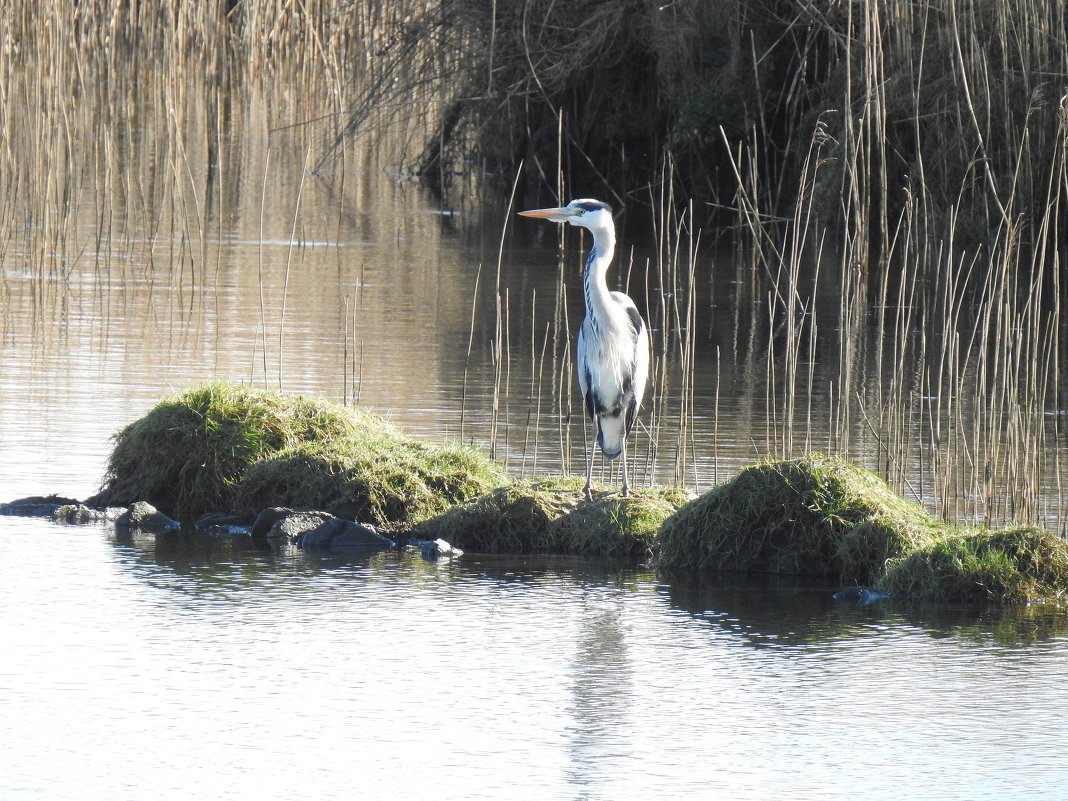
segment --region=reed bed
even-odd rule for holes
[[[70,277],[89,264],[109,292],[94,301],[101,340],[138,282],[168,291],[155,313],[160,328],[182,332],[223,313],[204,289],[220,279],[227,228],[247,200],[226,193],[227,177],[248,168],[237,145],[251,127],[248,87],[268,88],[283,99],[258,147],[260,232],[273,214],[299,244],[305,216],[298,192],[308,174],[327,175],[337,188],[337,228],[356,202],[346,180],[374,169],[367,152],[426,178],[447,197],[501,191],[501,209],[537,198],[598,194],[627,212],[613,280],[637,298],[654,332],[654,356],[646,405],[632,451],[637,476],[707,488],[752,457],[787,458],[815,449],[867,463],[900,492],[948,518],[980,523],[1041,521],[1065,531],[1062,483],[1065,453],[1063,273],[1068,191],[1068,25],[1060,2],[862,0],[852,4],[611,1],[593,6],[521,0],[466,5],[429,0],[353,3],[325,0],[198,3],[0,2],[0,176],[0,302],[8,305],[17,272],[31,275],[33,313],[48,322],[75,296]],[[499,232],[496,261],[472,277],[465,394],[457,428],[462,441],[479,440],[526,478],[581,467],[588,441],[572,376],[582,242],[561,238],[555,290],[519,296],[501,275],[514,239],[497,212],[474,217]],[[359,288],[338,301],[341,397],[355,405],[366,379],[366,296]],[[287,318],[265,301],[248,373],[249,382],[280,387],[289,380]],[[283,139],[302,156],[287,176],[273,159]],[[308,246],[294,245],[287,257],[295,271],[310,257]],[[748,423],[724,432],[719,415]],[[737,397],[763,399],[740,410]],[[92,241],[72,235],[90,226]]]
[[[1063,89],[1048,77],[1066,74],[1065,19],[1053,4],[1010,6],[984,3],[935,5],[871,2],[851,5],[832,51],[839,55],[829,68],[843,73],[847,114],[830,110],[818,114],[789,205],[793,213],[783,222],[762,213],[770,199],[745,176],[762,172],[761,147],[740,147],[735,172],[740,229],[768,281],[768,312],[782,314],[768,340],[781,340],[781,358],[769,360],[767,397],[782,413],[770,428],[766,450],[786,456],[798,440],[794,426],[803,403],[803,425],[810,426],[812,409],[831,409],[832,451],[854,455],[856,435],[874,442],[879,469],[898,490],[928,503],[944,516],[989,524],[999,520],[1054,521],[1063,530],[1064,518],[1059,499],[1063,439],[1062,286],[1066,134]],[[840,295],[837,378],[825,390],[799,380],[802,365],[818,358],[819,318],[808,313],[828,275]],[[817,28],[825,36],[836,35],[829,20]],[[802,274],[812,286],[799,291]],[[810,30],[804,47],[816,46]]]
[[[452,27],[491,39],[476,59],[442,58],[457,80],[436,153],[444,159],[444,137],[463,128],[489,133],[497,163],[517,163],[508,146],[524,150],[525,194],[545,192],[558,201],[572,194],[561,179],[602,187],[608,200],[645,201],[653,210],[659,299],[647,292],[647,312],[660,332],[654,386],[665,387],[669,361],[679,366],[675,479],[685,481],[694,349],[667,333],[694,331],[680,301],[698,290],[696,269],[675,286],[659,269],[685,239],[698,244],[703,224],[735,229],[736,258],[752,266],[754,291],[765,296],[764,453],[782,458],[813,447],[819,431],[826,450],[854,457],[869,452],[895,488],[936,508],[942,515],[975,521],[1055,519],[1063,529],[1059,498],[1062,451],[1061,267],[1065,254],[1065,97],[1068,69],[1068,26],[1060,3],[914,2],[878,0],[818,7],[805,3],[707,4],[609,3],[594,10],[527,1],[494,4],[488,23],[469,10],[450,17]],[[651,453],[667,444],[659,429],[663,394],[654,389],[649,404]],[[688,234],[666,241],[680,208],[689,210]],[[625,56],[631,64],[648,55],[659,71],[616,69]],[[638,164],[620,157],[627,147],[657,155]],[[501,126],[518,118],[524,137],[500,136]],[[657,92],[656,115],[634,111]],[[687,201],[704,198],[700,221]],[[830,369],[832,380],[817,386],[817,374]],[[645,200],[632,186],[656,187]],[[436,45],[457,48],[462,36]],[[471,141],[456,133],[461,152]],[[649,124],[639,131],[629,114]]]

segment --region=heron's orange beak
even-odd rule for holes
[[[559,207],[557,208],[549,208],[521,211],[517,213],[521,216],[546,219],[558,222],[565,222],[569,217],[567,207]]]

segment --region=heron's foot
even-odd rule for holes
[[[585,499],[588,501],[593,501],[593,496],[591,486],[590,484],[586,484],[584,491]]]
[[[623,484],[621,491],[621,495],[624,497],[628,497],[630,494],[629,485]]]

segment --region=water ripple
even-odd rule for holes
[[[1,520],[4,552],[0,576],[5,656],[0,663],[7,724],[0,740],[5,759],[0,797],[135,799],[144,797],[291,798],[315,788],[315,798],[381,797],[646,799],[665,798],[1054,798],[1068,777],[1058,746],[1068,639],[1047,621],[1009,623],[985,610],[963,610],[948,619],[923,610],[841,607],[823,589],[726,580],[699,586],[659,581],[649,572],[573,560],[472,558],[433,564],[403,553],[351,558],[254,549],[247,541],[207,542],[178,537],[118,539],[107,529],[67,529],[39,521]],[[1013,627],[1050,636],[1009,640],[1004,631]]]

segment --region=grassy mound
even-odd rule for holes
[[[451,503],[470,498],[506,481],[499,468],[469,449],[437,447],[408,440],[375,415],[327,401],[218,383],[194,389],[161,402],[144,416],[116,434],[103,490],[89,502],[94,505],[126,505],[141,499],[172,515],[188,520],[210,511],[257,511],[267,505],[290,505],[308,508],[335,508],[347,502],[378,523],[438,512]]]
[[[457,507],[419,527],[419,535],[443,538],[468,551],[488,553],[522,553],[539,552],[607,556],[646,556],[650,551],[660,526],[688,497],[680,489],[637,489],[628,498],[604,492],[591,503],[584,502],[584,479],[565,477],[528,482],[519,482],[496,490],[471,503]]]
[[[1022,526],[996,530],[949,530],[928,547],[893,560],[878,584],[880,589],[899,595],[929,600],[978,601],[994,600],[1012,603],[1062,600],[1068,596],[1068,543],[1046,530],[1035,527]]]
[[[388,527],[407,527],[443,513],[456,504],[470,501],[510,481],[500,468],[479,452],[463,446],[439,446],[408,440],[383,424],[373,430],[361,429],[330,440],[297,443],[249,467],[237,491],[236,509],[251,513],[270,505],[323,509],[351,518]]]
[[[668,569],[702,569],[826,576],[848,583],[867,584],[896,596],[928,600],[1026,602],[1062,600],[1068,597],[1068,543],[1043,528],[1022,526],[997,530],[969,529],[935,520],[919,506],[898,496],[876,475],[842,460],[813,454],[795,460],[758,464],[684,506],[663,523],[656,545],[656,565]]]
[[[834,576],[844,581],[870,583],[880,576],[887,561],[933,543],[938,526],[921,507],[895,495],[877,475],[839,459],[813,454],[795,460],[757,464],[686,505],[664,523],[658,541],[656,564],[666,569],[709,569]]]
[[[329,402],[254,390],[248,387],[217,383],[197,388],[162,401],[143,417],[116,433],[103,488],[91,501],[94,505],[126,505],[141,499],[170,514],[190,518],[207,511],[229,510],[233,504],[234,490],[249,465],[293,443],[342,436],[359,427],[371,425],[370,419]]]

